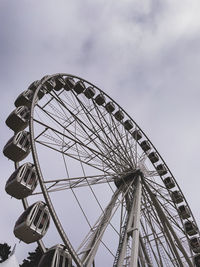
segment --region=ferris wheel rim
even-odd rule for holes
[[[77,76],[70,74],[62,73],[58,73],[56,74],[50,75],[45,78],[39,85],[36,90],[33,97],[31,108],[31,112],[29,125],[31,138],[32,155],[36,166],[37,171],[39,175],[40,185],[42,189],[45,199],[47,202],[51,212],[53,213],[52,217],[56,216],[57,217],[56,213],[52,212],[54,208],[49,196],[47,198],[46,194],[48,194],[48,193],[45,187],[43,187],[44,180],[42,174],[35,144],[34,135],[34,108],[35,108],[34,104],[36,100],[37,95],[43,84],[50,79],[57,77],[64,76],[75,78],[87,83],[97,89],[107,97],[114,103],[119,107],[119,109],[123,111],[126,115],[142,133],[144,137],[148,140],[154,150],[159,156],[159,157],[162,162],[166,167],[169,173],[173,179],[177,187],[181,193],[188,208],[189,208],[191,216],[196,225],[197,225],[196,221],[193,215],[189,205],[176,180],[171,171],[162,157],[151,141],[146,135],[142,129],[139,126],[121,106],[107,94],[102,90],[90,82],[84,79]],[[76,254],[74,254],[74,259],[76,263],[76,264],[80,264],[77,266],[81,266],[81,263],[76,256]],[[62,229],[59,225],[60,229],[60,235],[63,231]],[[72,254],[76,252],[71,251]],[[46,192],[44,191],[43,190],[46,190]],[[160,178],[162,178],[161,175]],[[55,219],[58,220],[58,218]]]

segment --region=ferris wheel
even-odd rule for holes
[[[110,97],[103,91],[92,83],[74,75],[60,73],[46,76],[39,80],[34,82],[15,101],[15,110],[8,116],[6,123],[14,132],[14,136],[8,141],[4,148],[4,155],[15,162],[15,170],[7,181],[5,189],[7,193],[16,198],[22,200],[25,210],[16,222],[14,230],[15,236],[26,243],[38,242],[45,253],[39,266],[84,267],[96,266],[131,267],[200,266],[200,234],[197,224],[190,208],[175,178],[166,163],[152,143],[135,121]],[[51,242],[52,248],[46,250],[45,242],[49,235]],[[50,218],[53,222],[49,228]]]

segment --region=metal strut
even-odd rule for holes
[[[81,260],[83,262],[83,266],[86,267],[90,267],[92,264],[98,248],[101,241],[101,237],[102,237],[109,223],[112,216],[112,212],[117,200],[120,193],[121,193],[121,189],[117,189],[112,197],[111,201],[110,202],[106,208],[100,219],[100,221],[94,232],[92,233],[91,237],[88,238],[89,242],[87,245],[87,247],[84,251],[84,253]]]
[[[127,223],[125,226],[124,233],[122,232],[121,240],[120,240],[118,249],[114,263],[113,267],[119,267],[123,266],[124,260],[126,256],[126,249],[128,245],[128,241],[131,237],[132,238],[131,249],[131,253],[129,261],[129,266],[132,267],[136,267],[138,266],[139,244],[139,235],[140,221],[141,199],[141,189],[142,191],[141,182],[141,178],[139,175],[137,178],[135,189],[136,188],[133,194],[132,205],[129,211],[128,210]]]
[[[123,226],[121,230],[121,233],[118,247],[117,251],[113,265],[113,267],[117,267],[118,265],[119,259],[123,246],[127,231],[128,220],[129,218],[128,213],[127,216]]]

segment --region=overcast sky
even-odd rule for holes
[[[176,178],[189,203],[198,223],[200,223],[199,197],[200,183],[199,165],[200,151],[200,124],[199,120],[200,108],[200,73],[200,0],[94,0],[56,0],[43,0],[39,1],[31,0],[0,0],[0,55],[1,69],[0,73],[1,87],[1,151],[12,133],[4,124],[5,119],[14,108],[14,100],[33,81],[38,79],[47,74],[62,72],[78,75],[94,83],[119,103],[143,129],[165,160]],[[1,201],[0,242],[6,241],[11,245],[17,244],[17,255],[20,260],[35,246],[25,246],[14,238],[12,231],[15,220],[23,210],[20,202],[9,197],[4,190],[5,183],[13,170],[13,164],[1,155],[1,178],[0,197]]]

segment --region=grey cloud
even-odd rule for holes
[[[141,126],[166,160],[184,191],[198,220],[200,219],[197,197],[199,193],[198,171],[199,151],[199,142],[198,137],[200,133],[199,118],[199,103],[200,93],[199,86],[200,42],[198,30],[200,24],[194,8],[188,8],[186,1],[182,1],[181,8],[179,1],[146,1],[83,1],[61,1],[57,2],[48,0],[39,2],[33,1],[1,1],[0,8],[0,24],[4,26],[0,29],[1,43],[0,53],[1,59],[1,91],[3,95],[1,99],[1,126],[2,132],[0,144],[2,149],[12,132],[2,123],[14,107],[13,103],[18,94],[25,90],[32,81],[40,78],[46,74],[61,72],[70,72],[83,77],[96,84],[117,101]],[[2,157],[1,162],[2,169],[1,200],[8,207],[1,212],[6,215],[0,223],[4,230],[1,239],[12,243],[14,239],[12,229],[14,222],[22,210],[21,204],[10,198],[4,192],[5,181],[13,170],[12,164]],[[26,252],[33,247],[20,244],[18,254],[20,259],[26,256]],[[181,12],[187,13],[186,22],[179,17]],[[197,6],[199,1],[194,1]],[[194,16],[194,21],[190,18]]]

